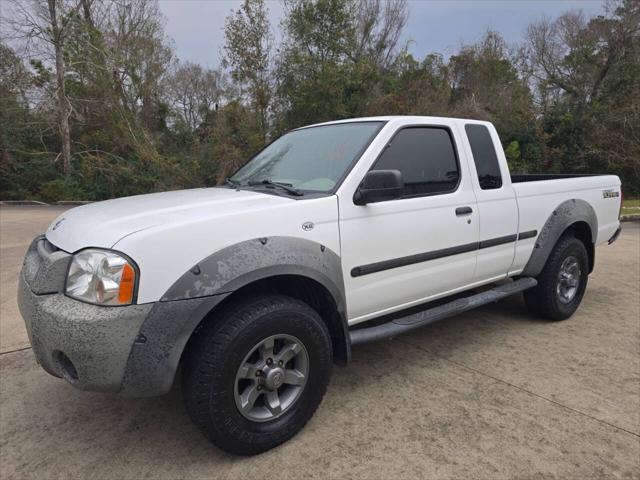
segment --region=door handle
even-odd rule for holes
[[[463,207],[460,207],[456,208],[455,212],[457,216],[468,215],[472,213],[473,211],[471,207],[467,206]]]

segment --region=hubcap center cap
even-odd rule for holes
[[[277,368],[270,369],[266,374],[264,378],[264,383],[266,388],[270,390],[274,390],[280,387],[284,382],[284,377],[285,373],[283,369],[279,367],[275,367]]]
[[[305,347],[299,339],[287,334],[276,334],[262,340],[258,343],[246,354],[237,371],[233,393],[236,406],[242,416],[253,422],[264,422],[269,421],[282,415],[298,400],[306,384],[309,373],[309,356]]]

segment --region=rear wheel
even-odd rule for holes
[[[195,424],[217,447],[232,453],[246,455],[259,453],[281,444],[296,434],[312,416],[320,403],[327,387],[332,365],[331,341],[327,327],[314,309],[296,299],[280,295],[270,295],[250,299],[230,306],[216,315],[216,320],[204,326],[190,344],[184,364],[183,393],[187,410]]]
[[[570,235],[564,235],[558,242],[552,251],[541,273],[537,278],[538,282],[537,286],[524,292],[525,303],[531,311],[544,318],[551,320],[562,320],[570,317],[576,311],[580,304],[587,286],[588,274],[588,255],[584,244],[578,239]]]

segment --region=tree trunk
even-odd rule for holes
[[[82,0],[81,2],[84,14],[85,21],[86,21],[88,25],[91,29],[95,28],[91,13],[91,2],[88,0]]]
[[[65,64],[63,54],[63,36],[57,21],[57,0],[48,0],[49,13],[53,36],[55,53],[56,73],[57,86],[56,91],[58,107],[58,126],[61,139],[62,149],[62,170],[66,175],[70,170],[71,151],[69,121],[70,113],[70,106],[66,97],[65,84]]]

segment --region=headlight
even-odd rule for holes
[[[132,303],[136,281],[136,271],[130,261],[117,253],[105,250],[88,249],[81,251],[74,255],[70,265],[66,281],[65,293],[71,297],[91,303],[103,305],[127,305]]]

